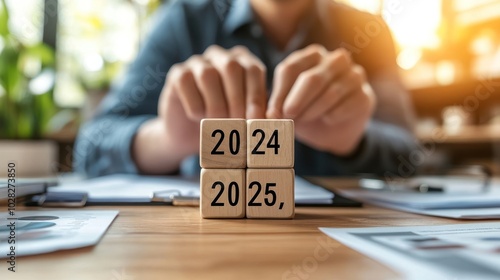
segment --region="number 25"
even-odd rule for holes
[[[271,206],[275,205],[277,197],[276,192],[270,188],[275,187],[276,187],[276,183],[266,183],[265,194],[266,196],[270,195],[272,199],[270,201],[267,196],[264,200],[264,201],[267,206]],[[257,189],[254,195],[248,203],[248,206],[262,206],[262,202],[255,202],[255,201],[258,197],[261,191],[262,187],[262,186],[259,182],[255,181],[254,181],[249,185],[249,189],[252,189],[255,185]]]

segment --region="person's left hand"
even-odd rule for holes
[[[328,51],[321,45],[311,45],[303,49],[294,52],[278,65],[275,72],[273,91],[269,101],[266,118],[289,118],[295,120],[295,132],[298,140],[316,149],[329,152],[339,156],[347,156],[355,150],[362,138],[366,127],[374,110],[376,99],[372,89],[367,81],[364,70],[361,66],[353,63],[349,52],[344,49]]]

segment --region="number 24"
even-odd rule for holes
[[[271,148],[270,149],[274,148],[274,154],[278,155],[278,151],[280,147],[278,137],[278,130],[274,130],[267,144],[267,148]],[[260,133],[261,137],[254,149],[252,150],[252,154],[265,154],[265,151],[260,151],[259,149],[263,142],[266,136],[265,137],[265,132],[261,129],[256,129],[252,134],[253,137],[256,137],[258,133],[259,135]]]

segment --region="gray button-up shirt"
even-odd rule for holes
[[[166,75],[172,65],[187,60],[191,55],[203,53],[206,48],[213,44],[228,48],[243,44],[266,64],[268,88],[272,87],[273,74],[276,65],[290,53],[311,43],[319,43],[331,50],[341,46],[351,48],[354,60],[365,68],[369,77],[382,72],[387,76],[397,77],[391,39],[386,26],[381,24],[381,33],[372,39],[367,46],[357,44],[354,26],[363,26],[377,20],[375,17],[343,6],[332,8],[336,16],[327,15],[322,17],[311,15],[284,51],[277,50],[266,38],[253,12],[248,0],[197,0],[193,1],[179,0],[160,9],[155,27],[145,42],[135,61],[121,80],[116,83],[100,107],[98,116],[81,128],[74,150],[74,170],[87,173],[90,177],[116,173],[137,173],[138,171],[131,157],[131,144],[138,129],[145,121],[156,117],[159,97],[165,82]],[[332,176],[337,175],[351,175],[357,173],[374,173],[382,175],[387,172],[398,172],[402,158],[406,157],[415,147],[414,139],[408,131],[399,126],[374,119],[367,127],[363,140],[355,153],[347,158],[320,151],[299,142],[295,146],[295,170],[298,175]],[[199,169],[196,154],[184,162],[180,171],[189,174],[197,173]]]

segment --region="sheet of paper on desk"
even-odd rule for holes
[[[177,177],[144,176],[132,175],[128,174],[112,175],[63,185],[49,188],[50,192],[66,192],[70,191],[83,192],[87,192],[89,196],[89,201],[114,202],[122,201],[129,202],[149,202],[152,198],[154,193],[163,192],[177,192],[182,196],[199,196],[199,179],[188,179]],[[295,178],[295,198],[297,203],[308,203],[327,204],[332,202],[334,194],[299,177]]]
[[[500,223],[495,223],[473,223],[438,226],[396,227],[350,228],[320,228],[325,234],[354,249],[402,273],[405,279],[500,279]]]
[[[19,211],[15,212],[15,216],[10,216],[7,212],[0,214],[0,258],[8,258],[12,251],[18,256],[32,255],[52,252],[62,250],[79,248],[96,245],[105,233],[112,222],[118,214],[118,211],[66,211]],[[15,244],[9,242],[12,235],[11,231],[12,223],[15,225]],[[15,246],[14,251],[9,247]]]
[[[387,208],[414,213],[442,217],[460,219],[500,219],[500,189],[496,185],[487,193],[481,193],[477,192],[472,194],[458,193],[426,193],[404,192],[395,192],[376,190],[350,189],[336,190],[342,195],[365,203]]]
[[[465,194],[441,193],[428,193],[406,192],[375,191],[371,190],[356,190],[340,191],[343,193],[348,193],[351,195],[362,196],[364,199],[414,208],[415,209],[441,209],[474,208],[496,207],[500,207],[500,189],[495,188],[488,192],[483,193]]]
[[[296,203],[301,204],[331,204],[334,197],[334,195],[332,192],[328,191],[321,187],[313,184],[302,178],[295,176],[295,199]]]
[[[14,183],[9,184],[9,178],[0,178],[0,200],[9,198],[9,193],[12,194],[14,189],[17,198],[24,196],[41,193],[45,192],[47,186],[51,186],[56,185],[58,181],[57,177],[40,177],[38,178],[16,178]]]
[[[144,202],[150,202],[155,192],[177,192],[178,195],[187,196],[199,196],[199,184],[198,180],[191,180],[174,177],[146,176],[142,176],[127,174],[119,174],[117,175],[110,175],[82,181],[65,184],[58,186],[49,188],[49,192],[87,192],[89,197],[89,201],[96,201],[113,202],[117,201]]]

